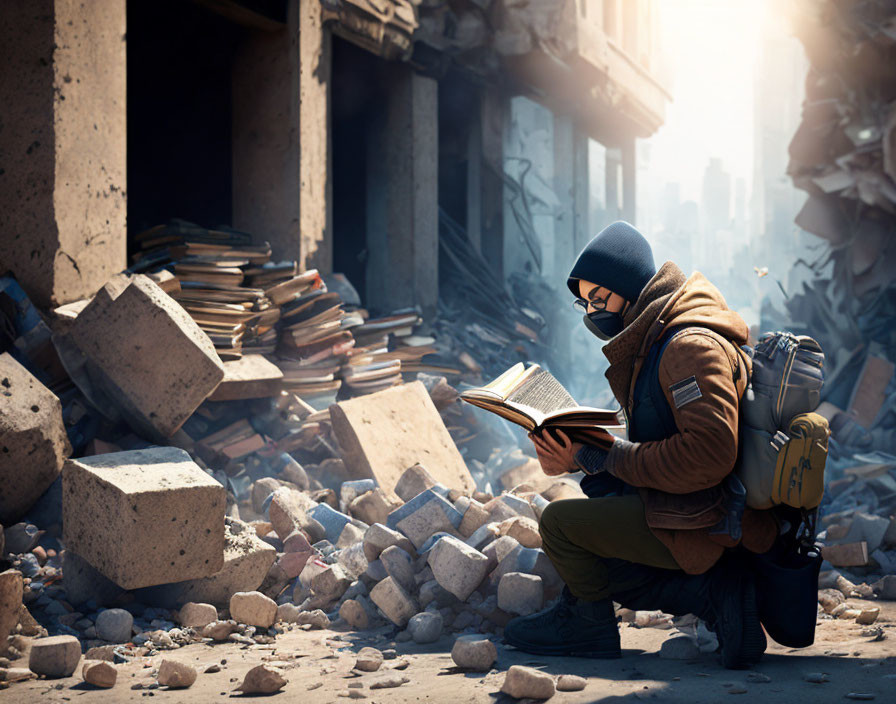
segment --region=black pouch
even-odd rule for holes
[[[780,645],[797,648],[807,647],[813,643],[817,618],[818,577],[822,561],[820,550],[810,544],[797,542],[777,546],[765,554],[752,554],[752,564],[755,577],[759,617],[769,636]]]

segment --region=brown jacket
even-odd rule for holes
[[[720,484],[735,466],[738,442],[738,408],[749,374],[749,360],[735,347],[747,343],[748,327],[738,314],[728,308],[721,293],[699,272],[686,279],[677,266],[668,261],[647,285],[625,317],[626,329],[603,348],[612,366],[605,372],[616,398],[630,414],[635,381],[652,345],[663,338],[672,327],[695,326],[674,336],[664,352],[659,365],[659,377],[679,432],[666,440],[616,445],[607,460],[607,470],[627,483],[640,488],[650,530],[669,548],[681,568],[688,573],[702,573],[711,567],[732,542],[725,536],[709,536],[709,527],[722,518]],[[743,546],[760,553],[770,548],[778,529],[770,513],[746,509],[743,519]],[[694,377],[700,395],[677,406],[670,386],[685,382]]]

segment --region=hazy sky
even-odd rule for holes
[[[681,198],[699,201],[703,171],[711,155],[721,157],[732,178],[744,177],[749,195],[752,167],[753,133],[753,90],[754,68],[758,55],[763,19],[775,21],[773,5],[767,10],[764,0],[658,0],[660,42],[665,63],[660,72],[672,74],[671,91],[675,99],[668,105],[665,125],[650,139],[650,182],[661,187],[665,182],[681,182]]]

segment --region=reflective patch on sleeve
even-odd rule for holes
[[[674,405],[678,409],[691,402],[702,397],[702,394],[695,376],[692,376],[688,378],[670,385],[669,389],[672,392]]]

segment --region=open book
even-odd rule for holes
[[[574,441],[609,448],[615,436],[607,429],[621,427],[616,411],[580,406],[560,383],[549,373],[535,363],[527,367],[522,363],[518,363],[485,386],[463,391],[460,397],[465,401],[496,414],[534,433],[555,428],[563,431]]]

